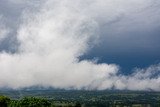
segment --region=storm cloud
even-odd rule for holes
[[[16,89],[34,86],[51,87],[65,89],[75,89],[98,90],[111,89],[113,88],[123,90],[123,89],[134,90],[151,90],[160,91],[160,64],[152,65],[147,68],[141,69],[135,69],[133,73],[128,76],[121,74],[120,68],[117,64],[97,63],[97,60],[89,60],[85,59],[81,60],[78,58],[85,54],[95,46],[101,42],[101,38],[111,37],[102,33],[105,32],[105,28],[113,31],[114,28],[117,33],[133,30],[153,29],[159,26],[159,11],[157,9],[160,2],[153,0],[131,0],[127,1],[123,0],[88,0],[84,1],[80,0],[65,0],[61,1],[57,0],[37,0],[33,1],[17,0],[9,0],[2,2],[5,4],[4,8],[8,9],[1,12],[1,20],[5,19],[0,25],[0,42],[10,42],[8,38],[16,38],[7,47],[15,47],[15,52],[6,51],[4,43],[0,55],[0,88],[6,87]],[[15,13],[11,15],[6,14],[8,12]],[[157,10],[155,13],[154,10]]]

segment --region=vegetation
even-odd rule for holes
[[[46,99],[40,98],[30,97],[26,97],[22,99],[18,101],[19,100],[12,100],[9,104],[10,107],[50,107],[51,105],[51,103]]]
[[[5,96],[0,96],[0,107],[7,107],[8,103],[10,102],[10,98],[9,98]]]
[[[81,107],[81,104],[77,102],[75,104],[71,103],[67,103],[62,101],[61,100],[58,104],[57,101],[55,105],[54,101],[50,101],[47,99],[43,98],[29,97],[25,97],[19,100],[10,100],[10,98],[5,96],[0,96],[0,107]]]
[[[1,95],[5,95],[7,96],[0,96],[0,107],[160,107],[160,93],[156,92],[141,92],[119,91],[78,91],[72,90],[68,91],[64,90],[21,90],[21,92],[13,91],[8,91],[4,92],[0,91],[0,93]],[[19,93],[19,97],[17,96]],[[23,98],[22,96],[23,94],[24,96]],[[29,97],[24,97],[26,96],[28,96]],[[10,97],[5,97],[8,96]]]

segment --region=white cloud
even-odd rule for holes
[[[19,29],[17,31],[17,38],[20,45],[19,45],[17,53],[13,54],[9,54],[4,52],[0,54],[0,67],[1,71],[0,80],[0,87],[20,88],[34,86],[38,85],[46,87],[50,86],[58,88],[64,88],[71,89],[69,88],[80,89],[98,89],[100,90],[105,89],[109,89],[113,87],[117,89],[144,90],[149,89],[160,90],[160,86],[156,85],[152,83],[159,84],[160,77],[154,78],[150,78],[153,74],[149,72],[159,72],[159,69],[153,69],[149,68],[145,70],[141,70],[130,76],[118,75],[119,69],[118,65],[102,63],[104,64],[98,64],[94,61],[85,60],[79,61],[79,57],[88,51],[97,40],[98,36],[98,30],[102,23],[106,23],[114,20],[122,14],[126,14],[124,11],[130,12],[135,11],[132,6],[131,9],[128,5],[132,3],[135,7],[143,4],[144,0],[138,1],[123,1],[125,0],[117,1],[113,1],[109,0],[103,1],[96,0],[92,1],[88,0],[85,3],[80,0],[75,1],[73,0],[68,1],[68,0],[61,1],[57,0],[49,0],[38,10],[40,11],[36,13],[29,10],[25,10],[22,18],[22,22],[24,22],[19,25]],[[152,0],[148,1],[144,3],[144,4],[140,9],[148,6]],[[147,83],[152,84],[147,86]],[[119,6],[118,10],[115,8]]]
[[[159,91],[160,89],[160,64],[157,65],[151,65],[150,67],[143,69],[136,69],[132,75],[128,76],[120,76],[122,77],[118,78],[118,81],[115,81],[119,83],[116,83],[116,88],[121,89],[137,90],[152,90]],[[123,85],[120,85],[121,84]]]

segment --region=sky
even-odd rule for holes
[[[62,89],[69,89],[102,90],[110,89],[125,90],[147,90],[160,91],[160,21],[160,0],[84,0],[86,1],[78,0],[0,0],[0,81],[0,88],[8,87],[7,88],[17,89],[35,86],[59,88]]]

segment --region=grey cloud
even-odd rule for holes
[[[101,90],[106,89],[111,89],[113,86],[117,89],[142,90],[150,89],[155,90],[160,90],[160,86],[156,85],[147,85],[147,83],[152,84],[155,82],[155,84],[160,84],[159,77],[155,78],[148,78],[155,74],[150,72],[154,71],[159,73],[159,69],[150,69],[153,67],[143,70],[138,70],[132,76],[119,75],[119,69],[118,65],[105,63],[99,64],[95,61],[89,60],[79,60],[79,57],[83,55],[90,50],[90,47],[96,43],[101,33],[101,27],[103,23],[115,22],[122,23],[127,14],[132,13],[147,7],[154,1],[150,0],[140,0],[142,1],[136,0],[126,1],[122,0],[118,1],[106,0],[101,1],[97,0],[92,1],[88,0],[84,2],[80,0],[75,1],[73,0],[66,0],[62,1],[56,0],[48,0],[46,1],[39,1],[40,5],[34,4],[30,1],[27,2],[31,7],[24,8],[17,17],[21,20],[17,27],[13,28],[17,40],[19,44],[17,47],[17,51],[13,54],[5,52],[0,52],[0,67],[1,71],[0,82],[0,87],[7,87],[16,89],[21,88],[39,85],[45,87],[65,88],[68,89],[72,88],[77,89],[86,89],[90,90],[95,89]],[[25,6],[25,1],[18,0],[17,2],[10,0],[8,0],[8,3],[16,5],[16,6],[23,5]],[[37,11],[32,11],[34,6]],[[122,20],[116,20],[121,16]],[[134,4],[130,8],[129,4]],[[138,85],[134,83],[138,81]],[[158,64],[155,68],[159,67]],[[140,74],[143,78],[139,77]],[[131,87],[130,84],[134,84]],[[150,25],[154,24],[151,22]],[[141,5],[143,7],[138,7]]]

